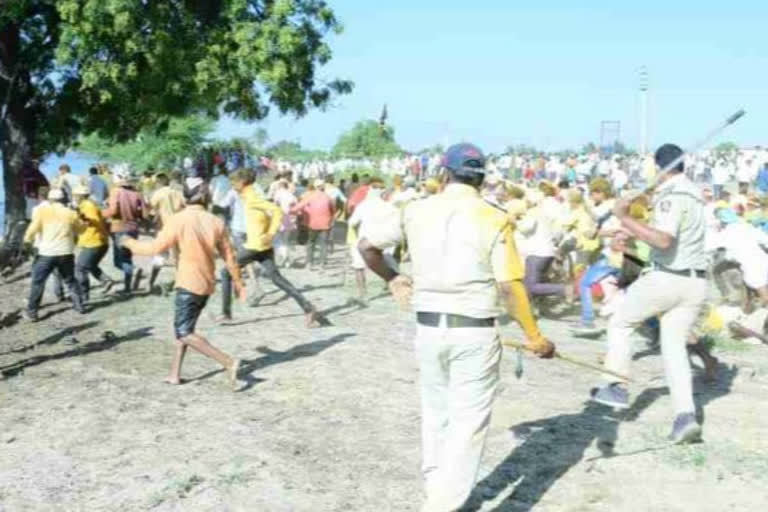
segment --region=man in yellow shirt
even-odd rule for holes
[[[319,313],[310,301],[306,299],[298,289],[280,273],[275,263],[272,242],[281,225],[283,213],[280,207],[268,201],[253,185],[254,177],[252,171],[241,169],[231,175],[232,187],[240,195],[245,213],[246,229],[246,241],[237,257],[238,264],[242,267],[256,261],[261,265],[264,276],[272,280],[275,285],[297,302],[304,312],[307,327],[317,324],[325,326],[330,325],[329,321]],[[232,291],[230,274],[224,271],[222,282],[223,299],[222,304],[224,321],[232,318],[231,305]]]
[[[600,246],[600,241],[597,235],[598,226],[586,208],[584,198],[581,192],[577,188],[569,193],[568,200],[570,212],[563,223],[563,228],[567,234],[561,245],[561,250],[576,249],[576,266],[584,268],[589,265],[594,254],[596,254]]]
[[[84,300],[89,301],[90,287],[89,274],[105,285],[102,293],[108,293],[115,283],[100,269],[99,264],[109,250],[109,236],[107,228],[98,205],[89,199],[90,189],[87,185],[80,185],[73,190],[73,196],[82,227],[78,237],[77,245],[80,250],[75,265],[75,276],[81,288]]]
[[[81,226],[77,213],[63,205],[67,199],[61,189],[52,189],[48,195],[49,204],[42,205],[34,211],[31,222],[24,236],[24,242],[31,245],[39,234],[37,243],[38,253],[32,268],[32,284],[25,316],[29,320],[34,322],[38,320],[38,311],[47,279],[51,273],[57,270],[62,280],[69,288],[74,309],[81,314],[85,313],[82,292],[75,278],[74,271],[75,264],[74,257],[75,239]]]

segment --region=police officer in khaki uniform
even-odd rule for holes
[[[623,229],[652,247],[649,268],[628,289],[625,303],[611,318],[608,329],[608,351],[605,362],[605,368],[624,375],[628,375],[632,350],[629,338],[634,328],[650,317],[659,316],[661,326],[661,349],[665,372],[676,414],[670,439],[677,444],[691,442],[700,439],[702,429],[695,419],[691,372],[686,345],[695,321],[707,297],[706,260],[704,243],[705,233],[705,213],[701,191],[684,174],[683,162],[660,177],[654,198],[652,223],[648,225],[629,217],[629,201],[621,200],[615,205],[614,213],[621,221]],[[608,381],[606,386],[594,391],[592,397],[594,401],[617,408],[628,408],[628,393],[623,383]],[[667,143],[656,151],[655,160],[658,167],[663,168],[672,163],[684,152],[677,146]]]
[[[524,330],[529,348],[542,357],[552,357],[555,347],[541,335],[532,314],[523,282],[524,273],[514,242],[512,228],[504,212],[485,202],[478,193],[484,179],[485,158],[478,148],[469,144],[459,144],[448,149],[443,160],[447,185],[442,193],[406,206],[402,215],[370,227],[358,247],[369,268],[389,282],[394,296],[403,305],[412,290],[412,305],[417,314],[416,354],[419,362],[422,411],[423,470],[427,498],[421,512],[448,512],[461,508],[474,486],[489,425],[492,405],[498,382],[502,346],[495,327],[497,317],[507,313],[514,317]],[[407,241],[412,261],[412,282],[385,265],[382,250],[400,242]]]

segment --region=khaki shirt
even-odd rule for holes
[[[402,225],[398,225],[398,221],[380,222],[366,230],[366,238],[373,245],[382,249],[399,243],[405,234],[413,263],[412,274],[414,285],[413,304],[415,311],[455,314],[477,318],[492,318],[504,314],[505,310],[499,303],[497,283],[521,280],[525,274],[515,245],[512,228],[505,213],[485,202],[476,190],[466,185],[449,184],[443,193],[406,205],[402,215]]]
[[[673,245],[667,250],[653,249],[651,253],[651,262],[674,270],[686,270],[690,269],[703,270],[708,266],[705,248],[706,219],[703,199],[699,188],[682,173],[671,178],[658,187],[654,200],[651,224],[654,228],[667,233],[675,238]]]

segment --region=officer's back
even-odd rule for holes
[[[488,318],[497,316],[503,312],[498,305],[496,286],[491,259],[494,243],[500,242],[499,238],[507,221],[504,213],[484,201],[473,187],[458,183],[448,184],[442,193],[411,204],[405,209],[403,221],[413,263],[414,291],[413,307],[417,311],[436,311],[479,318]]]

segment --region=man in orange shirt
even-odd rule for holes
[[[156,255],[175,247],[180,252],[176,280],[177,293],[176,297],[174,327],[177,347],[170,374],[166,381],[171,384],[181,384],[181,367],[188,346],[215,360],[227,369],[230,385],[236,389],[240,361],[214,347],[203,337],[195,333],[196,322],[215,288],[215,257],[217,252],[222,256],[233,280],[235,289],[241,300],[245,300],[247,295],[224,222],[219,218],[207,212],[205,207],[208,196],[208,186],[203,183],[192,189],[185,186],[184,195],[187,205],[185,209],[167,219],[157,237],[153,241],[142,242],[130,237],[122,238],[121,243],[123,247],[138,255]]]

